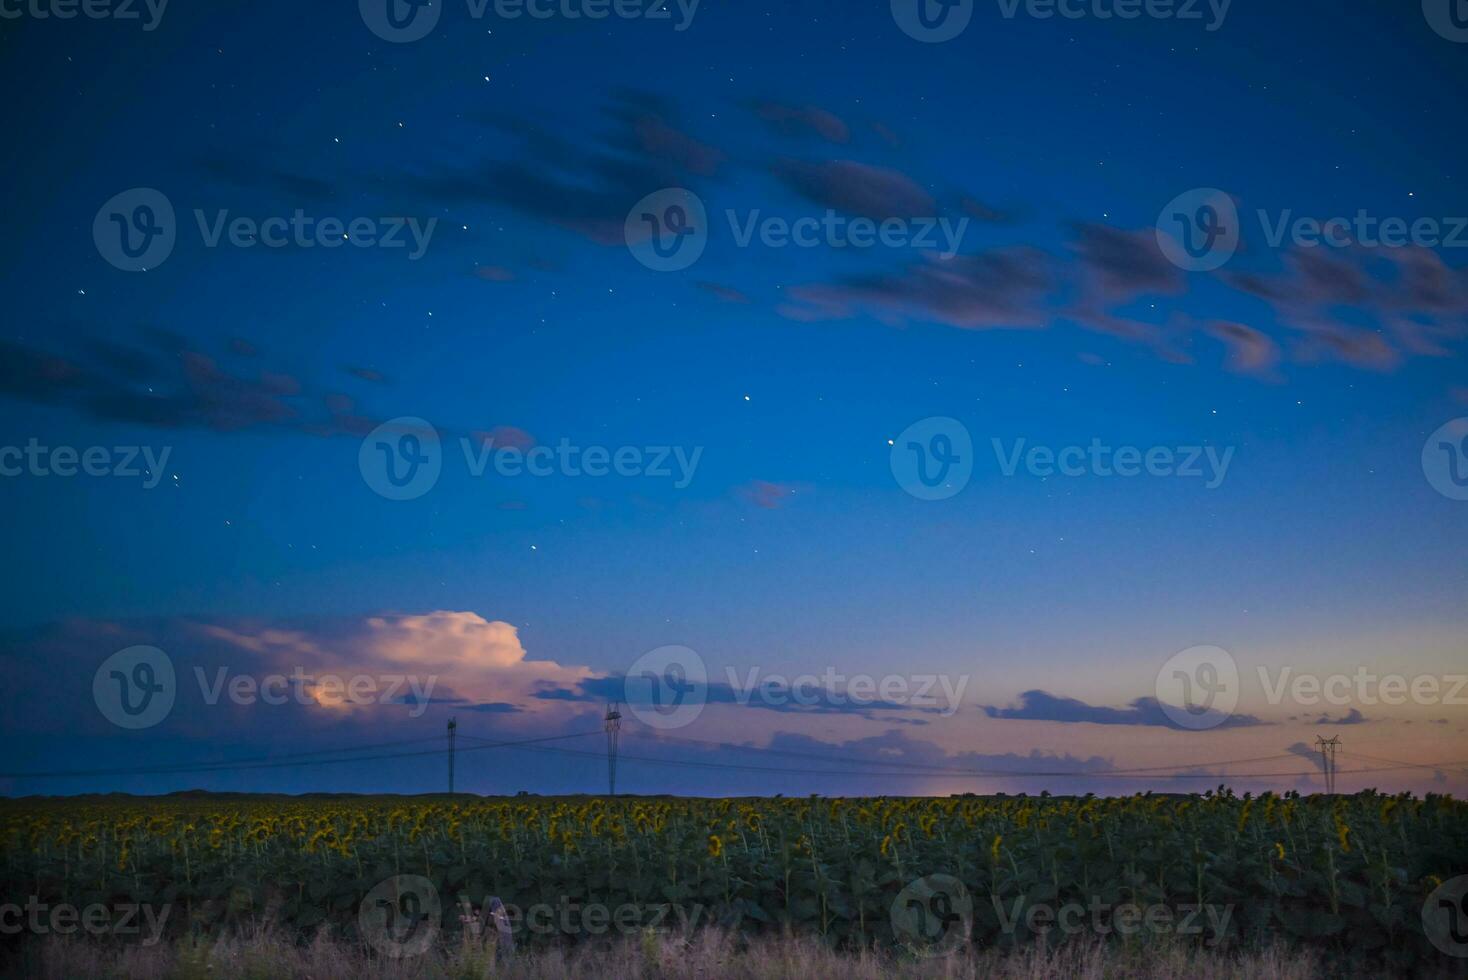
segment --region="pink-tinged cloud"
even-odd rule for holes
[[[864,312],[894,325],[915,321],[931,321],[966,329],[1037,328],[1048,325],[1052,317],[1043,300],[1051,285],[1047,258],[1035,249],[1019,248],[946,258],[928,255],[896,275],[851,278],[837,283],[800,286],[788,291],[791,300],[778,309],[782,316],[803,321],[846,319]]]
[[[748,304],[751,300],[745,293],[731,286],[707,281],[701,281],[696,284],[699,288],[725,302],[737,304]]]
[[[897,148],[901,146],[901,139],[892,129],[883,123],[879,122],[872,122],[870,125],[872,130],[890,147]]]
[[[813,134],[833,143],[844,144],[850,140],[850,130],[846,123],[833,113],[815,106],[792,106],[767,101],[756,106],[756,111],[761,118],[786,135],[796,135]]]
[[[643,151],[653,158],[665,160],[693,174],[710,177],[717,171],[726,158],[723,152],[672,126],[657,116],[646,115],[637,119],[633,126]]]
[[[548,711],[547,703],[531,695],[545,685],[574,685],[594,675],[590,669],[529,658],[513,625],[464,611],[436,611],[427,614],[371,617],[329,637],[298,630],[210,624],[200,626],[201,634],[254,656],[253,670],[289,672],[299,667],[309,678],[365,676],[379,678],[406,675],[418,678],[420,691],[433,684],[427,700],[471,711],[492,705],[497,714]],[[339,687],[310,683],[307,692],[318,706],[338,711],[381,709],[378,701],[355,702]]]
[[[1351,249],[1295,248],[1285,254],[1283,274],[1221,273],[1222,281],[1267,303],[1281,324],[1299,334],[1293,353],[1300,361],[1339,360],[1366,369],[1392,370],[1408,356],[1451,356],[1451,345],[1468,334],[1468,270],[1450,270],[1436,253],[1422,248]],[[1345,322],[1347,316],[1375,325],[1363,326]]]
[[[1272,376],[1280,361],[1279,345],[1265,333],[1246,325],[1227,321],[1216,321],[1205,325],[1205,332],[1223,343],[1227,349],[1226,367],[1235,372],[1259,376]]]
[[[792,485],[759,480],[754,480],[737,489],[738,494],[747,501],[762,509],[778,509],[790,502],[797,493],[797,488]]]
[[[474,275],[479,279],[490,282],[502,283],[514,281],[516,277],[513,271],[501,266],[489,265],[475,266]]]
[[[488,430],[472,432],[472,438],[483,446],[487,446],[496,449],[512,449],[525,450],[534,446],[536,442],[533,436],[524,430],[514,426],[500,425]]]
[[[911,178],[897,171],[848,160],[840,160],[817,163],[789,160],[775,165],[774,172],[786,185],[815,203],[835,210],[880,221],[891,218],[935,217],[939,211],[931,194]]]

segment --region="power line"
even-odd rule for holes
[[[63,778],[80,776],[190,774],[194,773],[306,766],[413,758],[442,754],[443,748],[421,751],[370,755],[333,759],[271,761],[247,764],[201,764],[189,766],[154,767],[140,767],[128,769],[109,769],[6,773],[0,773],[0,778],[19,779]],[[481,740],[484,744],[468,747],[460,751],[474,751],[583,737],[600,732],[593,731],[512,741],[496,742]],[[430,739],[421,739],[412,741],[439,741],[445,736],[435,736]]]
[[[427,737],[369,744],[348,748],[330,749],[209,762],[168,764],[151,766],[57,772],[55,775],[161,774],[171,772],[186,772],[202,767],[248,767],[255,763],[277,762],[295,759],[309,759],[320,756],[364,751],[369,749],[395,747],[437,741],[443,736]],[[51,775],[47,773],[0,773],[2,778],[24,778]]]
[[[658,742],[675,742],[703,745],[766,754],[810,759],[828,763],[857,764],[918,769],[940,773],[949,772],[967,775],[1002,775],[1006,770],[987,770],[912,762],[905,762],[827,755],[816,753],[754,746],[677,736],[656,735],[643,732],[628,732],[630,736]],[[1294,758],[1292,752],[1268,756],[1229,760],[1221,760],[1150,767],[1108,770],[1118,775],[1164,773],[1172,770],[1237,765]],[[1055,773],[1063,776],[1069,773]]]
[[[622,754],[618,758],[649,764],[723,770],[733,770],[796,775],[857,776],[885,777],[898,776],[916,776],[933,777],[934,773],[918,771],[861,770],[836,772],[826,769],[776,767],[694,760],[666,759]],[[965,776],[977,778],[1052,778],[1137,779],[1134,773],[1122,770],[1101,772],[996,770],[990,771],[971,770],[963,773],[951,773],[956,779]],[[1281,772],[1232,774],[1228,773],[1169,773],[1164,778],[1177,779],[1296,779],[1313,775],[1315,771],[1289,771]],[[565,748],[530,748],[526,750],[594,758],[600,757],[599,753]],[[1345,774],[1360,774],[1415,768],[1406,764],[1381,767],[1344,770]]]
[[[1458,768],[1468,764],[1468,762],[1422,763],[1409,763],[1399,760],[1387,759],[1352,751],[1348,751],[1344,753],[1349,757],[1377,763],[1390,763],[1405,768],[1418,768],[1432,770],[1449,770],[1468,773],[1468,769]]]
[[[1268,772],[1256,773],[1178,772],[1173,770],[1236,765],[1290,758],[1292,754],[1103,771],[978,769],[853,757],[833,757],[812,753],[690,738],[630,732],[633,736],[658,741],[704,745],[772,756],[814,759],[827,765],[835,763],[870,767],[863,769],[844,769],[770,766],[688,759],[672,759],[616,753],[614,748],[609,754],[609,791],[615,792],[615,766],[618,759],[654,765],[792,775],[879,777],[1028,778],[1135,779],[1141,777],[1186,780],[1301,778],[1315,772]],[[320,756],[359,753],[372,748],[391,748],[444,740],[446,735],[368,744],[352,748],[333,749],[221,762],[104,769],[0,773],[0,779],[38,779],[92,776],[167,775],[300,767],[414,758],[441,754],[443,748],[326,758]],[[598,752],[544,746],[548,743],[610,733],[604,723],[603,729],[511,740],[493,740],[465,734],[461,737],[474,743],[458,751],[480,751],[501,748],[548,752],[581,757],[600,757]],[[1461,769],[1467,762],[1410,763],[1347,752],[1348,756],[1385,765],[1337,771],[1332,762],[1329,776],[1361,774],[1417,769]]]

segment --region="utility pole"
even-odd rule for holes
[[[1317,736],[1316,743],[1321,755],[1327,795],[1335,795],[1336,762],[1335,757],[1337,748],[1340,742],[1339,736],[1333,736],[1328,739],[1322,736]]]
[[[604,728],[607,736],[608,754],[609,796],[615,796],[615,789],[618,743],[622,715],[619,710],[620,702],[613,702],[609,705],[604,721]]]
[[[451,796],[454,792],[455,737],[456,727],[456,719],[452,717],[447,722],[448,756],[448,791]]]

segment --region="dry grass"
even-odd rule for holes
[[[1324,970],[1310,954],[1276,950],[1230,955],[1169,946],[1123,947],[1116,945],[1071,943],[1053,951],[1037,946],[1011,954],[983,950],[936,958],[900,957],[871,951],[836,952],[809,938],[757,939],[748,943],[716,929],[703,929],[687,941],[653,933],[603,946],[530,953],[496,964],[492,948],[440,947],[416,958],[400,960],[369,956],[366,949],[322,936],[308,946],[295,945],[267,934],[222,939],[209,943],[109,946],[81,939],[48,938],[33,945],[6,974],[60,980],[82,977],[151,980],[190,980],[210,978],[345,980],[403,980],[422,977],[449,980],[571,980],[732,980],[925,978],[1020,980],[1059,977],[1087,980],[1187,978],[1193,980],[1310,980],[1341,974]]]

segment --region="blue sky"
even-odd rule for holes
[[[1229,649],[1244,668],[1449,675],[1464,668],[1465,512],[1423,474],[1423,442],[1468,408],[1462,357],[1468,295],[1462,248],[1305,247],[1268,241],[1280,216],[1434,219],[1468,215],[1459,115],[1468,47],[1436,34],[1417,6],[1233,3],[1218,30],[1180,20],[1040,19],[980,3],[959,38],[923,44],[899,31],[887,3],[701,3],[686,30],[647,20],[506,19],[449,2],[432,34],[408,44],[375,37],[355,10],[273,3],[166,11],[152,31],[120,20],[0,21],[8,115],[0,283],[5,298],[0,445],[168,448],[162,479],[24,474],[0,478],[11,562],[0,600],[0,655],[19,679],[4,725],[22,749],[16,772],[217,759],[437,734],[457,704],[515,703],[460,724],[485,739],[565,732],[600,715],[596,702],[547,701],[535,684],[621,676],[646,651],[676,643],[696,650],[711,670],[965,676],[967,702],[950,719],[870,710],[804,714],[713,703],[683,735],[920,759],[1084,751],[1118,769],[1266,756],[1314,739],[1316,710],[1267,704],[1250,681],[1239,710],[1269,724],[1162,735],[1156,726],[986,716],[1033,690],[1118,710],[1147,696],[1169,656],[1202,643]],[[381,673],[408,662],[466,694],[415,719],[398,710],[181,711],[148,731],[120,733],[98,715],[90,682],[105,657],[134,642],[164,648],[185,676],[205,662],[256,676],[288,665]],[[1225,479],[1005,476],[992,446],[1206,446],[1233,451]],[[502,446],[675,447],[700,454],[693,478],[470,475],[459,447],[486,434]],[[922,248],[740,247],[725,216],[965,220],[958,256],[937,260]],[[6,791],[437,788],[413,763],[251,773],[5,782]],[[194,218],[291,216],[434,223],[425,249],[207,246]],[[620,238],[624,215],[644,196],[675,185],[695,192],[710,214],[704,255],[681,272],[647,269]],[[1220,270],[1179,270],[1158,248],[1155,227],[1168,202],[1196,188],[1220,188],[1238,208],[1242,246]],[[406,415],[429,421],[443,438],[443,474],[421,498],[388,501],[365,480],[358,453],[376,424]],[[958,419],[974,439],[973,477],[948,500],[916,500],[893,479],[890,439],[931,417]],[[1415,763],[1462,758],[1463,707],[1358,705],[1348,742]],[[104,201],[143,186],[161,191],[176,212],[177,244],[157,267],[130,273],[111,265],[91,233]],[[627,775],[641,791],[775,792],[764,773],[648,766]],[[549,753],[513,787],[482,774],[477,790],[594,788],[597,760]],[[823,792],[955,789],[876,777],[822,782]],[[1462,769],[1382,775],[1413,789],[1463,781]],[[391,640],[399,631],[449,651],[410,658]],[[747,758],[705,746],[710,762]]]

